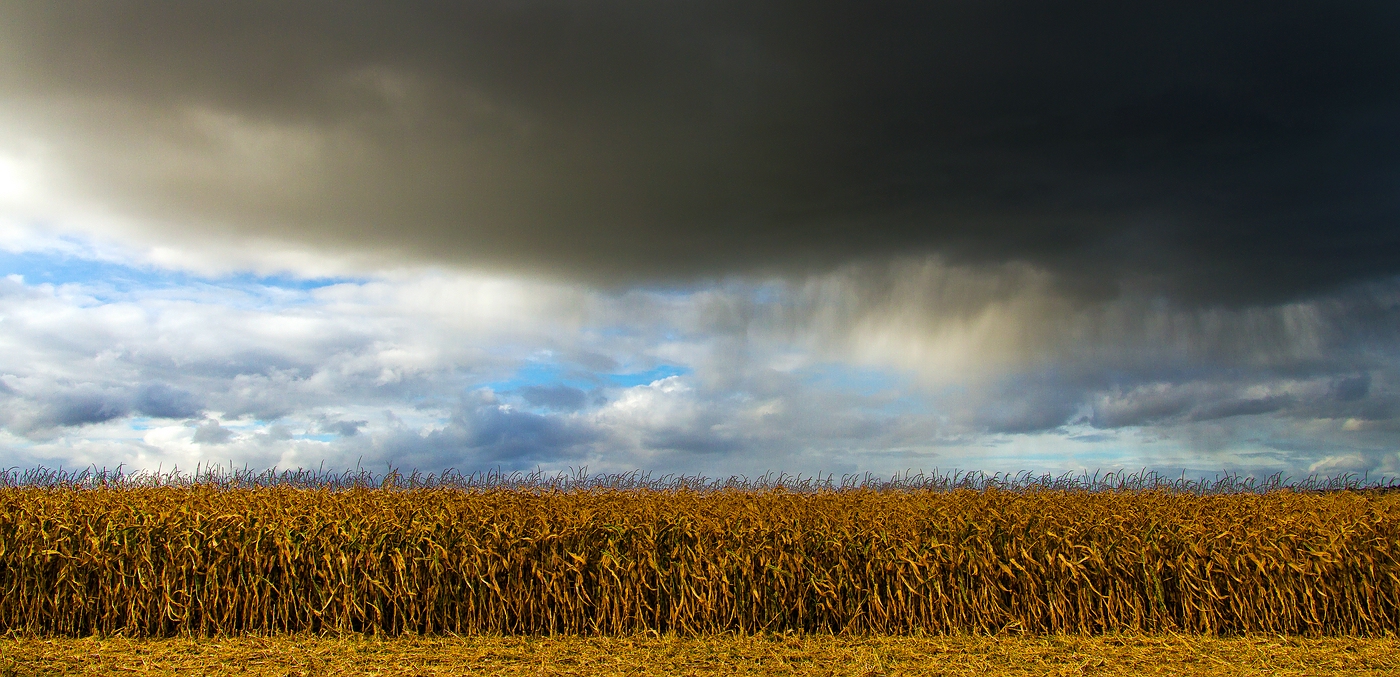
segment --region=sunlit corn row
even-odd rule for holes
[[[1379,634],[1400,631],[1400,495],[1356,492],[1199,495],[1168,491],[737,491],[541,491],[226,489],[193,486],[110,489],[0,488],[0,631],[45,635],[123,634],[149,636],[290,632],[592,634],[796,631],[889,633],[1173,631],[1215,633]]]

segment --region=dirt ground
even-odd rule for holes
[[[868,637],[796,636],[754,636],[591,638],[451,637],[378,639],[370,637],[315,637],[303,636],[144,640],[117,638],[58,639],[0,638],[0,676],[145,674],[152,675],[610,675],[634,677],[654,675],[1400,675],[1400,639],[1262,637],[1214,638],[1192,636]]]

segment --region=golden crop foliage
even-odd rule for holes
[[[1394,493],[1277,491],[1204,496],[1174,491],[926,491],[642,490],[622,491],[229,489],[189,486],[100,489],[13,487],[0,489],[0,631],[37,635],[116,634],[154,636],[294,632],[557,634],[701,633],[778,631],[879,633],[1180,631],[1193,633],[1382,634],[1400,631],[1400,496]]]

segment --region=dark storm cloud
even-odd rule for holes
[[[893,253],[939,252],[955,261],[1027,261],[1053,272],[1063,288],[1097,297],[1127,286],[1192,302],[1255,303],[1302,297],[1346,282],[1400,273],[1400,126],[1400,6],[1387,2],[804,2],[169,3],[7,3],[0,16],[0,82],[16,125],[53,143],[55,159],[92,198],[175,224],[193,237],[259,235],[287,238],[332,250],[390,252],[409,257],[618,280],[798,269]]]

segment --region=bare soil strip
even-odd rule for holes
[[[142,640],[118,639],[0,639],[0,675],[275,675],[592,675],[638,677],[650,675],[1275,675],[1400,675],[1400,638],[1210,637],[1183,635],[864,637],[766,635],[691,637],[598,638],[454,637],[379,639],[361,636],[327,637],[296,636]]]

